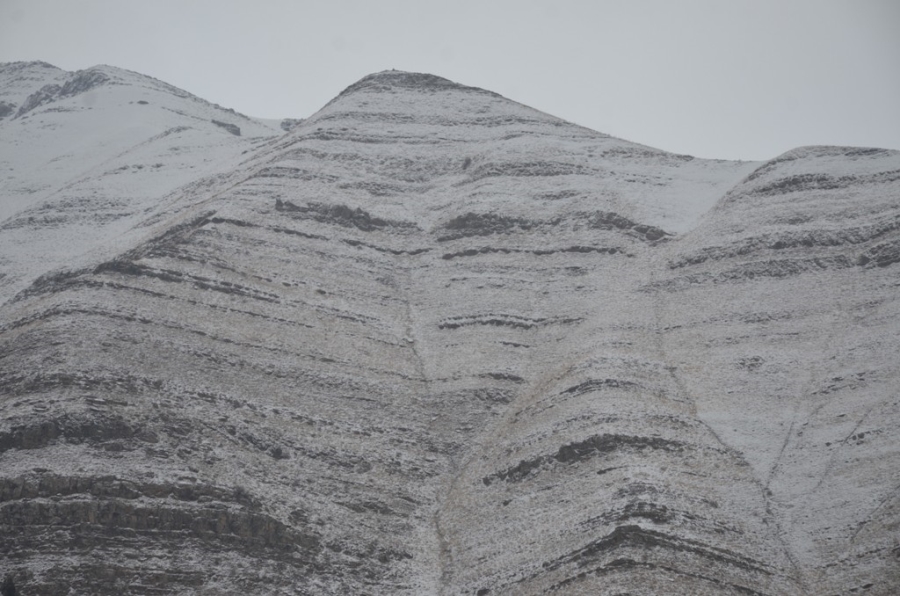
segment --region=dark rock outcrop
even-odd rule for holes
[[[223,129],[235,136],[241,136],[241,130],[237,125],[213,119],[211,123]]]

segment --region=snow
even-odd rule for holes
[[[730,588],[775,594],[866,593],[893,594],[896,519],[898,315],[895,251],[900,223],[900,152],[859,148],[804,146],[765,162],[706,160],[665,152],[585,129],[493,94],[426,75],[388,71],[366,77],[286,134],[278,121],[248,119],[142,75],[102,66],[105,83],[0,122],[0,275],[0,361],[2,434],[80,416],[126,420],[154,439],[60,440],[0,452],[0,479],[16,487],[44,476],[122,479],[137,487],[151,478],[164,489],[186,482],[219,496],[207,507],[142,494],[140,505],[210,517],[215,507],[243,513],[245,506],[221,497],[238,488],[262,503],[258,520],[317,538],[315,555],[296,549],[283,560],[230,547],[164,535],[188,555],[174,559],[151,537],[135,537],[170,581],[199,572],[210,589],[241,582],[277,593],[548,593],[658,593],[659,580],[679,593],[717,593]],[[78,74],[34,65],[0,68],[0,95],[21,103],[44,84],[64,85]],[[108,534],[109,556],[129,570],[133,543],[117,542],[122,527]],[[22,551],[20,559],[41,578],[54,569],[52,555]],[[211,120],[240,126],[237,137]],[[35,279],[64,270],[73,277]]]
[[[109,77],[108,81],[85,92],[48,103],[18,117],[0,120],[0,192],[4,198],[0,205],[0,256],[7,276],[0,296],[1,304],[40,275],[59,266],[77,264],[79,256],[109,243],[112,253],[123,247],[117,239],[149,216],[172,191],[236,164],[243,152],[267,138],[283,134],[279,128],[221,108],[151,78],[112,67],[104,66],[90,68]],[[21,102],[28,91],[67,80],[57,69],[29,68],[28,85],[23,85],[21,69],[0,71],[0,76],[13,74],[16,78],[11,82],[0,79],[0,89]],[[243,135],[237,138],[210,122],[215,119],[239,125]],[[45,223],[33,227],[30,222]]]

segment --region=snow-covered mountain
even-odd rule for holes
[[[173,190],[229,170],[244,151],[283,131],[277,127],[219,107],[150,77],[104,65],[69,74],[44,62],[0,64],[0,102],[9,107],[0,121],[0,228],[0,265],[4,276],[0,296],[2,303],[33,281],[35,275],[72,262],[72,258],[103,246],[116,247],[120,238],[156,209]]]
[[[0,65],[0,512],[2,567],[23,594],[880,594],[898,591],[898,361],[900,241],[900,152],[874,149],[808,146],[763,163],[703,160],[645,147],[574,125],[499,96],[430,75],[388,71],[362,78],[309,119],[278,125],[241,116],[148,77],[105,66],[69,74],[42,63]]]

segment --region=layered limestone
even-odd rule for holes
[[[388,71],[364,78],[285,133],[252,142],[213,122],[203,131],[245,152],[209,165],[209,175],[147,199],[113,244],[81,246],[63,268],[19,268],[20,286],[0,309],[0,515],[3,567],[23,594],[844,594],[894,594],[898,588],[897,422],[900,153],[885,150],[823,147],[797,149],[764,164],[702,160],[645,147],[582,128],[484,91],[428,75]],[[0,226],[3,242],[29,209],[28,201]],[[43,204],[69,228],[73,209],[60,202]],[[84,188],[109,189],[105,171],[80,181]],[[19,244],[40,256],[41,244]]]

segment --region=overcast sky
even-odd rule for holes
[[[770,158],[799,145],[833,144],[900,148],[900,0],[705,0],[555,1],[297,0],[0,0],[0,61],[43,60],[70,71],[106,63],[154,76],[209,100],[250,115],[273,118],[309,116],[343,89],[366,74],[391,68],[437,74],[464,84],[482,87],[567,120],[626,139],[671,151],[705,157],[760,160]]]

